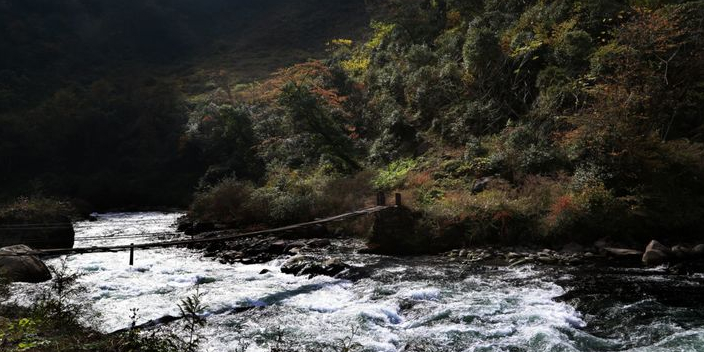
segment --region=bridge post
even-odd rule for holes
[[[131,243],[130,246],[130,250],[129,265],[132,266],[133,266],[134,258],[134,243]]]
[[[401,206],[402,204],[401,195],[400,193],[396,193],[395,196],[395,205],[397,206]]]
[[[386,201],[384,192],[378,192],[377,195],[377,206],[384,206],[386,205]]]

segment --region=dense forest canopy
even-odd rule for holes
[[[703,1],[368,0],[339,3],[331,1],[70,1],[60,4],[36,1],[0,1],[2,62],[0,100],[2,170],[7,196],[35,192],[70,196],[115,206],[130,204],[182,204],[195,189],[192,214],[199,219],[239,225],[294,222],[357,207],[364,195],[379,190],[403,192],[411,208],[421,214],[431,232],[459,231],[466,241],[547,241],[588,240],[607,235],[636,239],[657,232],[686,237],[699,236],[704,212],[704,118]]]
[[[702,23],[704,4],[700,1],[649,2],[645,1],[402,1],[367,1],[374,15],[365,42],[339,38],[329,43],[329,56],[325,61],[302,64],[280,71],[265,82],[210,101],[216,106],[234,106],[241,121],[250,121],[255,140],[249,140],[254,155],[229,154],[237,160],[254,157],[265,167],[254,180],[228,157],[212,163],[193,208],[194,213],[211,220],[281,222],[293,221],[303,214],[311,218],[346,206],[327,202],[342,179],[351,187],[403,192],[411,207],[421,212],[429,230],[439,235],[460,231],[467,241],[590,241],[609,235],[625,240],[642,240],[654,234],[687,238],[700,236],[704,208],[703,85],[704,80]],[[207,123],[233,123],[210,106],[194,116],[206,116]],[[198,123],[189,138],[201,136]]]

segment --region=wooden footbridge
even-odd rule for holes
[[[97,246],[73,248],[64,248],[33,250],[25,252],[0,252],[0,256],[22,256],[33,255],[38,256],[114,252],[130,250],[130,265],[133,265],[134,250],[138,249],[159,248],[228,241],[250,237],[265,235],[270,235],[282,233],[328,223],[341,221],[365,215],[377,213],[393,207],[397,207],[401,205],[401,195],[397,193],[395,197],[395,205],[386,205],[385,195],[382,193],[377,194],[377,205],[372,207],[367,208],[312,221],[275,228],[242,233],[232,233],[237,230],[224,230],[207,232],[210,237],[204,238],[196,238],[155,242],[125,245],[105,246]],[[153,234],[141,234],[149,236]]]

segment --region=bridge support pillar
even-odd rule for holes
[[[385,192],[378,192],[377,197],[377,206],[385,206],[386,204],[386,197],[384,193]]]

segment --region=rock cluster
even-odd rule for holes
[[[495,249],[491,247],[486,248],[453,250],[445,253],[450,261],[465,263],[475,263],[480,262],[490,264],[515,266],[534,263],[552,265],[574,265],[582,263],[588,258],[592,258],[598,256],[590,252],[581,253],[564,251],[557,251],[549,249],[535,250],[524,248],[516,248],[510,247],[499,249]]]
[[[652,240],[647,246],[642,257],[643,264],[650,266],[655,266],[667,263],[677,263],[697,261],[704,261],[704,244],[700,244],[690,247],[682,245],[676,245],[672,247],[668,247],[664,245],[656,240]]]
[[[287,274],[292,274],[296,276],[302,276],[307,275],[311,277],[322,275],[333,277],[351,267],[335,257],[324,260],[320,260],[310,256],[300,255],[296,255],[287,260],[281,267],[281,272]]]
[[[614,266],[635,266],[643,264],[653,266],[669,263],[679,263],[704,262],[704,243],[691,247],[680,245],[668,247],[654,240],[647,245],[644,251],[634,249],[618,247],[604,240],[600,240],[590,247],[586,247],[573,243],[565,245],[561,250],[545,249],[534,249],[514,247],[507,247],[496,249],[491,247],[468,249],[457,249],[443,253],[453,262],[470,263],[482,262],[487,264],[506,265],[514,266],[533,263],[538,264],[553,265],[606,264]]]
[[[224,243],[212,243],[204,247],[196,247],[204,249],[204,257],[218,258],[221,263],[236,263],[251,264],[264,263],[272,260],[282,255],[296,255],[303,249],[316,249],[325,248],[331,245],[331,240],[322,238],[312,239],[294,239],[290,240],[286,239],[263,236],[256,238],[249,238],[231,241]]]

